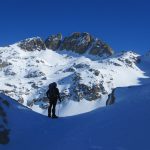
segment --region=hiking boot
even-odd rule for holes
[[[53,114],[52,118],[58,118],[58,116],[54,115]]]
[[[48,114],[48,117],[51,118],[51,116],[52,115]]]

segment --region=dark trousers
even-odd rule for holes
[[[48,116],[51,116],[51,112],[53,117],[54,115],[55,117],[55,110],[57,102],[57,100],[53,101],[50,101],[50,104],[48,110]]]

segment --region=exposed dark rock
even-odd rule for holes
[[[130,59],[125,59],[126,64],[131,67],[132,67],[132,61],[128,60]]]
[[[66,50],[75,52],[80,54],[89,53],[89,54],[101,56],[106,55],[108,56],[113,54],[113,50],[105,43],[102,41],[98,39],[93,37],[93,36],[86,32],[74,32],[76,33],[72,33],[70,36],[64,37],[62,40],[62,35],[61,33],[54,35],[50,35],[45,41],[45,43],[41,38],[37,37],[37,38],[26,39],[20,42],[18,45],[19,46],[23,49],[29,51],[41,50],[45,50],[46,48],[54,50]],[[39,63],[38,60],[37,63]]]
[[[15,93],[17,91],[13,90],[0,90],[0,92],[1,92],[7,95],[10,95],[10,93]]]
[[[11,62],[4,61],[0,59],[0,68],[3,68],[8,66],[13,64],[9,63]]]
[[[64,99],[65,101],[65,99],[70,97],[71,95],[70,96],[71,92],[70,94],[67,89],[64,89],[60,94],[62,102]]]
[[[19,103],[23,104],[24,102],[24,100],[21,96],[18,100]]]
[[[41,80],[48,80],[46,79],[48,78],[45,77],[41,78]]]
[[[86,68],[86,69],[90,67],[89,65],[82,63],[78,64],[74,64],[74,68],[79,69]]]
[[[67,37],[65,37],[61,43],[60,49],[63,50],[70,50],[77,53],[82,54],[86,52],[90,53],[89,54],[102,56],[103,54],[107,55],[111,55],[113,54],[113,50],[105,43],[98,39],[96,39],[88,33],[84,32],[83,33],[77,32],[76,32],[71,35]]]
[[[101,91],[100,85],[94,85],[91,87],[88,86],[84,84],[78,84],[79,93],[78,91],[79,95],[80,98],[85,98],[85,99],[90,101],[95,100],[99,98],[101,98],[100,90]]]
[[[115,103],[115,88],[114,90],[113,88],[112,93],[111,92],[108,96],[107,102],[106,100],[106,105],[111,105]]]
[[[82,80],[82,76],[81,78],[80,73],[75,73],[73,76],[72,80],[73,82],[72,86],[68,89],[69,91],[70,92],[66,91],[68,92],[62,91],[62,93],[63,99],[68,98],[72,99],[76,101],[81,101],[79,100],[85,99],[90,101],[95,100],[99,98],[101,98],[101,94],[106,94],[106,92],[103,86],[103,84],[98,82],[94,84],[91,86],[89,86],[81,82]]]
[[[36,89],[40,88],[35,84],[37,83],[33,83],[32,85],[31,83],[31,87],[35,89]]]
[[[29,82],[27,83],[30,84],[34,83],[35,82],[31,81]]]
[[[27,106],[30,107],[32,107],[34,103],[34,100],[28,100],[27,102]]]
[[[47,49],[46,48],[45,43],[44,42],[41,38],[37,37],[36,38],[26,39],[20,42],[18,46],[23,49],[28,51],[32,51],[39,50],[39,51]]]
[[[119,63],[114,62],[112,63],[116,66],[121,66]]]
[[[63,41],[62,40],[61,49],[64,50],[71,50],[77,53],[82,54],[86,52],[86,51],[92,43],[93,39],[91,35],[88,33],[84,33],[76,32],[71,35],[72,36],[65,37]]]
[[[43,109],[47,109],[48,108],[49,100],[47,97],[39,97],[39,98],[31,100],[28,100],[27,102],[27,106],[30,107],[32,107],[35,103],[35,105],[39,105],[39,107]]]
[[[62,72],[75,72],[75,68],[74,67],[70,67],[65,70]]]
[[[100,71],[90,68],[89,71],[94,73],[95,76],[98,76],[100,73]]]
[[[11,68],[8,68],[4,70],[4,74],[7,76],[13,76],[17,74],[14,72],[14,70],[13,72]]]
[[[140,63],[140,57],[135,53],[131,51],[125,52],[123,51],[119,56],[118,60],[124,63],[130,67],[133,67],[133,64]],[[128,55],[128,57],[123,57],[127,55]]]
[[[57,50],[60,46],[62,38],[62,34],[60,33],[56,35],[52,35],[48,37],[45,41],[45,44],[48,49]]]
[[[17,88],[17,86],[7,83],[5,83],[5,85],[10,87]]]
[[[123,62],[125,61],[121,58],[119,58],[117,59],[121,62]]]
[[[101,41],[96,39],[95,42],[93,42],[92,46],[89,53],[93,55],[99,55],[100,56],[104,54],[108,55],[112,55],[113,54],[113,50],[105,43]]]
[[[40,71],[29,71],[29,73],[24,77],[27,78],[32,78],[44,76],[46,75],[42,72]]]

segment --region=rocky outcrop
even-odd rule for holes
[[[99,76],[100,73],[101,72],[92,68],[90,68],[89,71],[94,73],[95,76]]]
[[[108,55],[112,55],[113,53],[113,51],[111,47],[110,47],[105,43],[100,40],[96,39],[93,43],[91,48],[90,49],[89,53],[93,55],[99,55],[100,56],[104,54]]]
[[[4,61],[0,59],[0,68],[2,68],[12,65],[10,62],[6,61]]]
[[[45,44],[48,49],[56,50],[59,49],[61,42],[62,38],[62,34],[60,33],[56,35],[52,35],[48,37],[45,41]]]
[[[35,37],[37,38],[32,38],[26,39],[22,41],[18,44],[19,47],[24,50],[31,51],[40,50],[38,51],[43,50],[47,49],[46,48],[44,41],[39,37]]]
[[[113,88],[112,93],[111,92],[108,96],[107,102],[106,100],[106,105],[111,105],[115,103],[115,88],[114,90]]]
[[[71,50],[75,52],[80,54],[87,53],[94,55],[98,55],[100,56],[104,54],[108,55],[112,55],[113,54],[113,50],[105,43],[100,40],[95,38],[91,35],[90,34],[85,32],[81,33],[80,32],[76,32],[71,35],[72,36],[65,37],[61,44],[61,45],[60,49],[62,50],[66,49],[64,50]]]
[[[137,63],[141,62],[140,61],[140,59],[139,55],[136,55],[138,54],[131,52],[133,51],[129,51],[127,52],[123,52],[119,55],[118,59],[121,63],[122,62],[128,66],[132,68],[135,68],[133,66]]]
[[[5,76],[13,76],[17,74],[10,68],[6,68],[5,70],[4,68],[4,72]]]
[[[40,50],[38,51],[44,50],[47,48],[55,51],[58,50],[65,50],[72,51],[76,53],[82,54],[87,53],[92,55],[96,55],[101,56],[106,55],[108,56],[113,54],[113,50],[105,43],[99,39],[95,38],[90,34],[86,32],[74,32],[69,36],[62,38],[62,34],[60,33],[59,33],[55,35],[51,35],[44,41],[39,37],[34,38],[26,39],[22,41],[18,44],[19,47],[24,50],[31,51]]]
[[[106,92],[104,88],[102,83],[98,82],[95,83],[91,85],[92,86],[86,84],[80,81],[82,81],[82,76],[81,78],[80,73],[75,73],[73,80],[74,82],[73,87],[71,87],[71,90],[73,90],[69,92],[74,93],[74,98],[72,98],[78,101],[83,100],[81,99],[85,99],[89,101],[95,100],[101,98],[102,93],[103,94],[107,94],[104,92]]]
[[[77,69],[86,69],[84,68],[88,69],[90,66],[84,63],[75,64],[75,62],[73,66],[73,67]]]
[[[105,43],[98,39],[93,37],[93,36],[88,33],[84,32],[83,33],[77,32],[74,33],[69,36],[63,38],[65,39],[62,39],[62,35],[61,34],[53,35],[49,36],[46,40],[45,43],[47,48],[54,50],[64,50],[73,51],[73,52],[81,54],[88,53],[92,55],[97,55],[101,56],[105,54],[106,55],[111,55],[113,54],[113,50]]]
[[[91,45],[94,39],[92,37],[89,33],[85,33],[75,32],[77,33],[73,33],[71,36],[65,37],[61,44],[61,45],[60,49],[63,50],[71,50],[77,53],[78,53],[82,54],[86,52],[87,50]]]
[[[106,92],[102,82],[97,81],[91,84],[89,82],[89,84],[82,82],[83,79],[81,73],[74,72],[74,73],[71,77],[71,79],[73,83],[72,83],[70,88],[63,90],[61,94],[62,99],[71,99],[75,101],[80,101],[84,99],[88,100],[89,101],[100,99],[103,94],[107,94],[107,92]],[[97,74],[93,74],[92,78],[95,78],[93,77],[99,75]],[[60,85],[61,83],[62,82],[63,84],[63,81],[61,81],[60,80]],[[90,77],[89,74],[87,77],[91,78]]]
[[[45,75],[44,73],[38,70],[34,71],[30,70],[32,71],[29,71],[25,77],[26,78],[30,78],[41,77]]]

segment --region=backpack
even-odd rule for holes
[[[51,83],[49,86],[49,88],[47,92],[46,93],[47,97],[50,99],[56,98],[57,97],[55,89],[55,87],[54,83]]]

